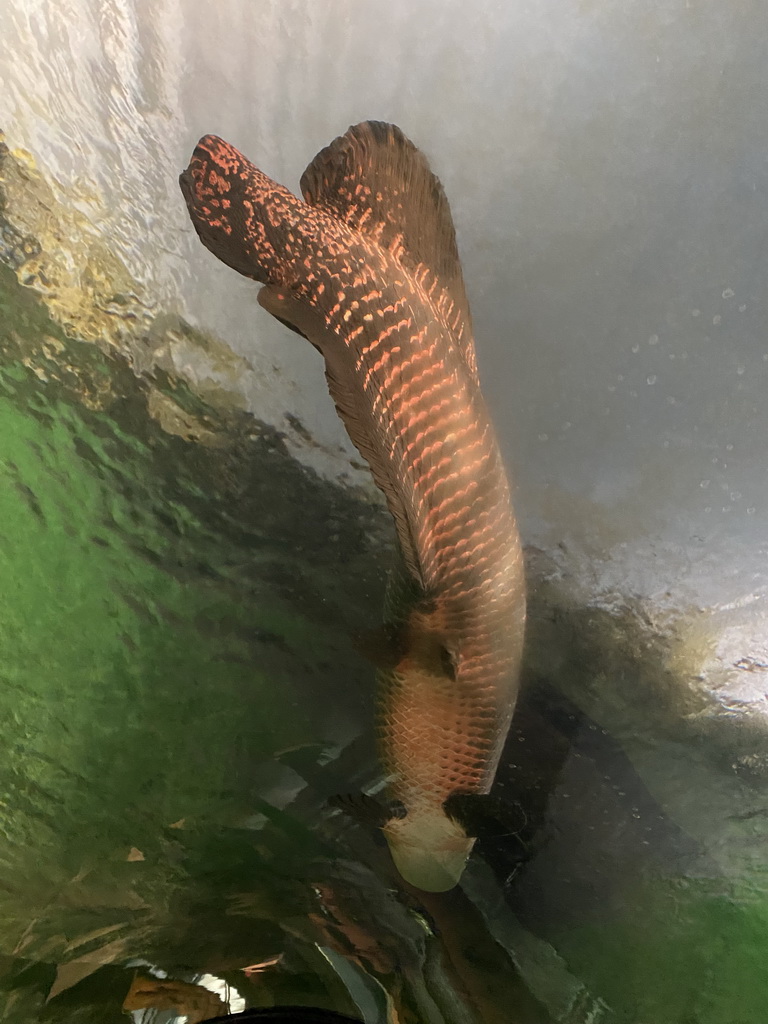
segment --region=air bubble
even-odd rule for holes
[[[648,339],[648,345],[657,345],[660,341],[658,334],[652,334]]]

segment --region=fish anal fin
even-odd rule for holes
[[[355,230],[368,235],[385,248],[417,279],[441,320],[452,332],[473,377],[477,376],[471,320],[449,203],[439,179],[431,172],[426,158],[396,125],[373,121],[367,121],[351,127],[317,155],[304,172],[299,186],[308,204],[323,209]]]
[[[379,441],[366,397],[360,389],[350,387],[348,383],[351,373],[348,361],[350,357],[343,340],[306,301],[295,298],[289,290],[267,285],[259,291],[258,302],[276,318],[307,339],[324,356],[328,388],[338,413],[352,442],[368,464],[375,482],[384,495],[389,510],[393,517],[404,562],[410,575],[418,582],[421,578],[419,564],[406,509],[386,457],[384,447]]]

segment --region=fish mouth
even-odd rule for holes
[[[196,200],[194,192],[194,182],[192,161],[190,164],[179,176],[179,185],[189,211],[193,213]]]
[[[191,213],[196,213],[198,204],[203,203],[210,188],[210,170],[217,165],[221,166],[221,152],[227,150],[232,150],[231,146],[216,136],[206,135],[199,140],[194,150],[188,166],[179,176],[179,183],[180,187]]]
[[[205,135],[198,141],[187,168],[179,175],[179,184],[194,228],[205,247],[224,263],[240,273],[266,283],[266,278],[260,272],[258,253],[253,251],[253,234],[248,232],[243,205],[249,183],[256,169],[231,145],[215,135]]]

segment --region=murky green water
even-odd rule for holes
[[[349,636],[377,621],[391,540],[386,516],[342,489],[322,482],[289,458],[279,436],[240,413],[216,413],[168,377],[139,381],[120,357],[64,337],[10,270],[0,267],[0,579],[0,723],[5,754],[0,761],[0,1012],[4,1021],[117,1021],[140,959],[188,983],[206,970],[229,981],[252,1006],[287,1001],[329,1006],[379,1021],[599,1024],[762,1024],[768,1017],[765,793],[752,780],[741,784],[730,830],[707,845],[707,812],[733,797],[735,783],[662,737],[658,751],[616,742],[534,673],[513,729],[498,788],[521,813],[519,836],[490,825],[462,895],[423,899],[399,889],[376,837],[329,810],[326,799],[375,779],[372,733],[373,669],[355,653]],[[261,973],[242,969],[278,958]]]
[[[252,962],[281,950],[279,921],[292,910],[309,860],[329,853],[303,824],[253,832],[263,794],[278,804],[304,786],[301,768],[348,745],[370,717],[369,672],[351,651],[347,632],[375,613],[382,589],[375,514],[315,480],[284,456],[279,439],[248,422],[208,420],[205,444],[168,435],[147,414],[154,394],[195,412],[193,400],[164,380],[141,386],[120,359],[104,357],[91,346],[66,341],[3,268],[0,428],[3,482],[0,499],[2,681],[0,704],[6,757],[2,758],[0,944],[13,979],[19,966],[12,958],[52,965],[88,954],[108,942],[107,960],[141,956],[183,964],[210,957],[225,965],[229,949],[252,950]],[[256,906],[259,935],[230,909],[235,895]]]

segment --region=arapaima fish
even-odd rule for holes
[[[353,127],[318,154],[301,177],[303,201],[260,171],[229,144],[210,134],[201,139],[180,182],[194,227],[207,248],[230,267],[263,284],[258,301],[269,312],[310,341],[324,356],[328,388],[353,443],[367,462],[394,518],[402,565],[390,585],[387,633],[392,656],[380,670],[378,725],[381,758],[389,777],[393,811],[381,823],[398,870],[414,887],[438,892],[456,885],[474,843],[454,809],[461,799],[489,793],[515,705],[524,633],[525,593],[521,547],[498,443],[479,386],[470,315],[447,198],[422,153],[392,124],[365,122]]]

